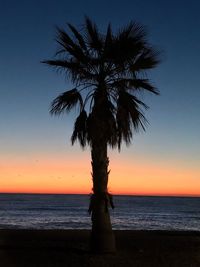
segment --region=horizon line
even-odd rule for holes
[[[110,194],[113,196],[125,196],[142,197],[195,197],[199,198],[200,196],[200,194],[142,194],[124,193],[117,193],[115,194]],[[87,196],[94,194],[92,193],[55,193],[51,192],[47,193],[43,192],[0,192],[0,194],[8,194],[12,195],[16,194],[33,195],[89,195]]]

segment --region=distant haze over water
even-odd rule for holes
[[[28,194],[0,194],[0,229],[90,229],[91,225],[90,221],[90,217],[87,211],[90,197],[89,195],[60,195]],[[182,197],[160,197],[138,196],[114,196],[115,208],[111,213],[112,223],[114,229],[129,230],[188,230],[200,231],[200,198]]]

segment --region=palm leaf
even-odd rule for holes
[[[98,29],[95,23],[93,23],[86,15],[85,19],[85,23],[87,35],[88,42],[90,47],[95,50],[99,52],[100,52],[103,46],[103,42],[101,37],[98,31]]]
[[[58,36],[56,40],[59,45],[67,52],[70,57],[70,58],[74,58],[81,62],[87,62],[87,57],[84,52],[84,51],[80,45],[75,42],[65,31],[59,28],[57,28]],[[63,52],[63,49],[62,50]]]
[[[87,140],[87,114],[85,110],[82,110],[76,120],[74,126],[74,127],[73,133],[71,137],[72,146],[75,142],[75,141],[79,141],[80,145],[84,148],[86,146]]]
[[[132,131],[131,127],[133,127],[134,131],[138,132],[141,129],[145,131],[145,126],[146,128],[147,121],[143,114],[141,110],[141,107],[148,108],[146,104],[145,104],[134,96],[125,91],[121,91],[119,94],[117,105],[117,113],[116,117],[118,128],[119,136],[118,143],[118,147],[120,150],[120,147],[122,139],[124,140],[126,144],[129,144],[131,140],[132,136]]]
[[[130,144],[132,136],[131,125],[130,120],[130,116],[128,110],[127,110],[119,104],[118,105],[116,116],[117,128],[117,133],[118,138],[117,140],[118,148],[120,151],[121,144],[123,139],[128,146]]]
[[[144,26],[134,21],[129,21],[131,22],[124,27],[118,32],[118,38],[120,39],[124,39],[131,38],[135,40],[135,42],[145,42],[145,41],[147,34],[146,30]]]
[[[157,95],[159,95],[159,91],[150,83],[149,79],[132,79],[131,81],[130,79],[129,86],[130,90],[131,88],[139,90],[146,90]]]
[[[77,89],[72,89],[60,95],[52,101],[50,112],[53,115],[59,115],[64,112],[68,112],[79,103],[81,109],[83,105],[83,101],[81,96]]]
[[[69,23],[68,22],[68,26],[71,30],[78,41],[81,48],[85,50],[87,50],[87,48],[84,38],[78,31],[74,26]]]
[[[158,50],[151,48],[147,48],[142,51],[141,54],[138,55],[136,60],[131,64],[130,63],[129,69],[134,72],[137,71],[137,72],[143,70],[151,69],[156,67],[160,62],[160,57],[159,59],[160,53]]]
[[[107,28],[107,32],[105,37],[104,46],[104,57],[108,57],[109,53],[110,51],[111,53],[112,41],[113,43],[112,37],[113,39],[112,34],[112,29],[110,23]]]
[[[146,33],[144,27],[134,22],[132,22],[120,30],[118,34],[115,36],[113,45],[112,50],[112,58],[115,63],[123,68],[126,68],[127,63],[135,59],[139,52],[140,54],[145,45],[145,41]]]
[[[112,82],[110,86],[111,88],[115,88],[120,91],[123,90],[146,90],[157,95],[159,94],[159,91],[152,85],[151,84],[149,80],[147,79],[127,78],[123,78],[121,79],[117,79]]]

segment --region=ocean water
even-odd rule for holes
[[[90,217],[87,211],[90,197],[89,195],[48,195],[26,194],[0,194],[0,229],[86,229],[91,229]],[[115,208],[111,213],[112,224],[114,229],[129,230],[188,230],[200,231],[200,198],[172,197],[158,197],[124,196],[114,196]]]

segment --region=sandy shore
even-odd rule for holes
[[[89,251],[88,243],[89,237],[89,231],[85,230],[0,230],[0,267],[18,267],[39,266],[43,267],[48,266],[54,266],[58,267],[63,266],[68,267],[72,266],[103,267],[126,266],[143,267],[200,267],[200,232],[189,232],[157,231],[115,231],[117,246],[117,253],[114,255],[92,255]]]

